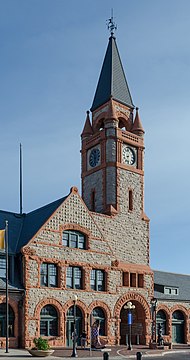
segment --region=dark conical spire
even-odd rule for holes
[[[132,129],[132,132],[140,136],[143,136],[145,132],[142,125],[139,114],[138,107],[136,107],[136,114],[134,122]]]
[[[93,133],[93,131],[90,120],[89,111],[87,111],[87,114],[85,123],[81,136],[83,139],[92,135]]]
[[[96,91],[91,109],[93,111],[108,101],[111,97],[116,100],[132,108],[134,108],[130,92],[128,86],[123,68],[119,54],[115,38],[114,36],[109,37],[109,41],[102,68],[99,79]]]

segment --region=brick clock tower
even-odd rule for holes
[[[111,34],[100,75],[91,110],[92,114],[92,122],[88,111],[82,135],[82,196],[88,208],[92,211],[113,215],[122,211],[132,211],[134,206],[138,208],[138,212],[142,218],[143,210],[143,182],[144,175],[143,166],[144,142],[144,131],[139,116],[137,107],[134,115],[134,107],[131,96],[122,65],[115,38],[113,33],[114,25],[112,22]],[[135,196],[137,189],[139,194]]]

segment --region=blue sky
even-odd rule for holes
[[[19,212],[19,142],[23,144],[23,211],[28,212],[67,194],[73,184],[80,189],[80,137],[87,111],[91,107],[109,36],[105,22],[110,16],[112,6],[118,28],[116,32],[117,43],[134,104],[140,108],[140,115],[145,131],[145,210],[151,221],[151,266],[155,269],[185,273],[190,273],[189,263],[190,251],[190,196],[189,189],[190,167],[189,159],[190,107],[190,0],[108,0],[101,1],[83,0],[0,0],[0,119],[1,127],[0,160],[1,175],[0,206],[2,210]]]

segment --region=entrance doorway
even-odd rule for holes
[[[172,314],[172,342],[175,343],[184,343],[184,316],[182,312],[178,310]]]
[[[73,306],[68,309],[66,317],[66,346],[68,347],[72,347],[73,343],[72,338],[72,333],[74,330],[74,306]],[[76,306],[76,325],[77,341],[77,345],[80,345],[80,336],[82,332],[82,312],[78,306]]]
[[[131,336],[131,343],[134,344],[145,344],[145,335],[144,337],[145,331],[145,313],[143,308],[141,304],[136,301],[132,301],[133,305],[135,305],[135,309],[133,310],[132,311],[132,315]],[[125,305],[128,303],[124,304],[124,305],[121,310],[120,317],[121,320],[120,325],[120,344],[123,345],[127,345],[128,343],[129,337],[129,331],[128,318],[127,309],[125,309]]]

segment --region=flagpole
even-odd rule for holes
[[[20,142],[20,214],[22,214],[22,145]]]
[[[8,347],[9,333],[9,312],[8,295],[8,221],[6,221],[5,234],[5,243],[6,261],[6,353],[10,352],[9,351]]]

